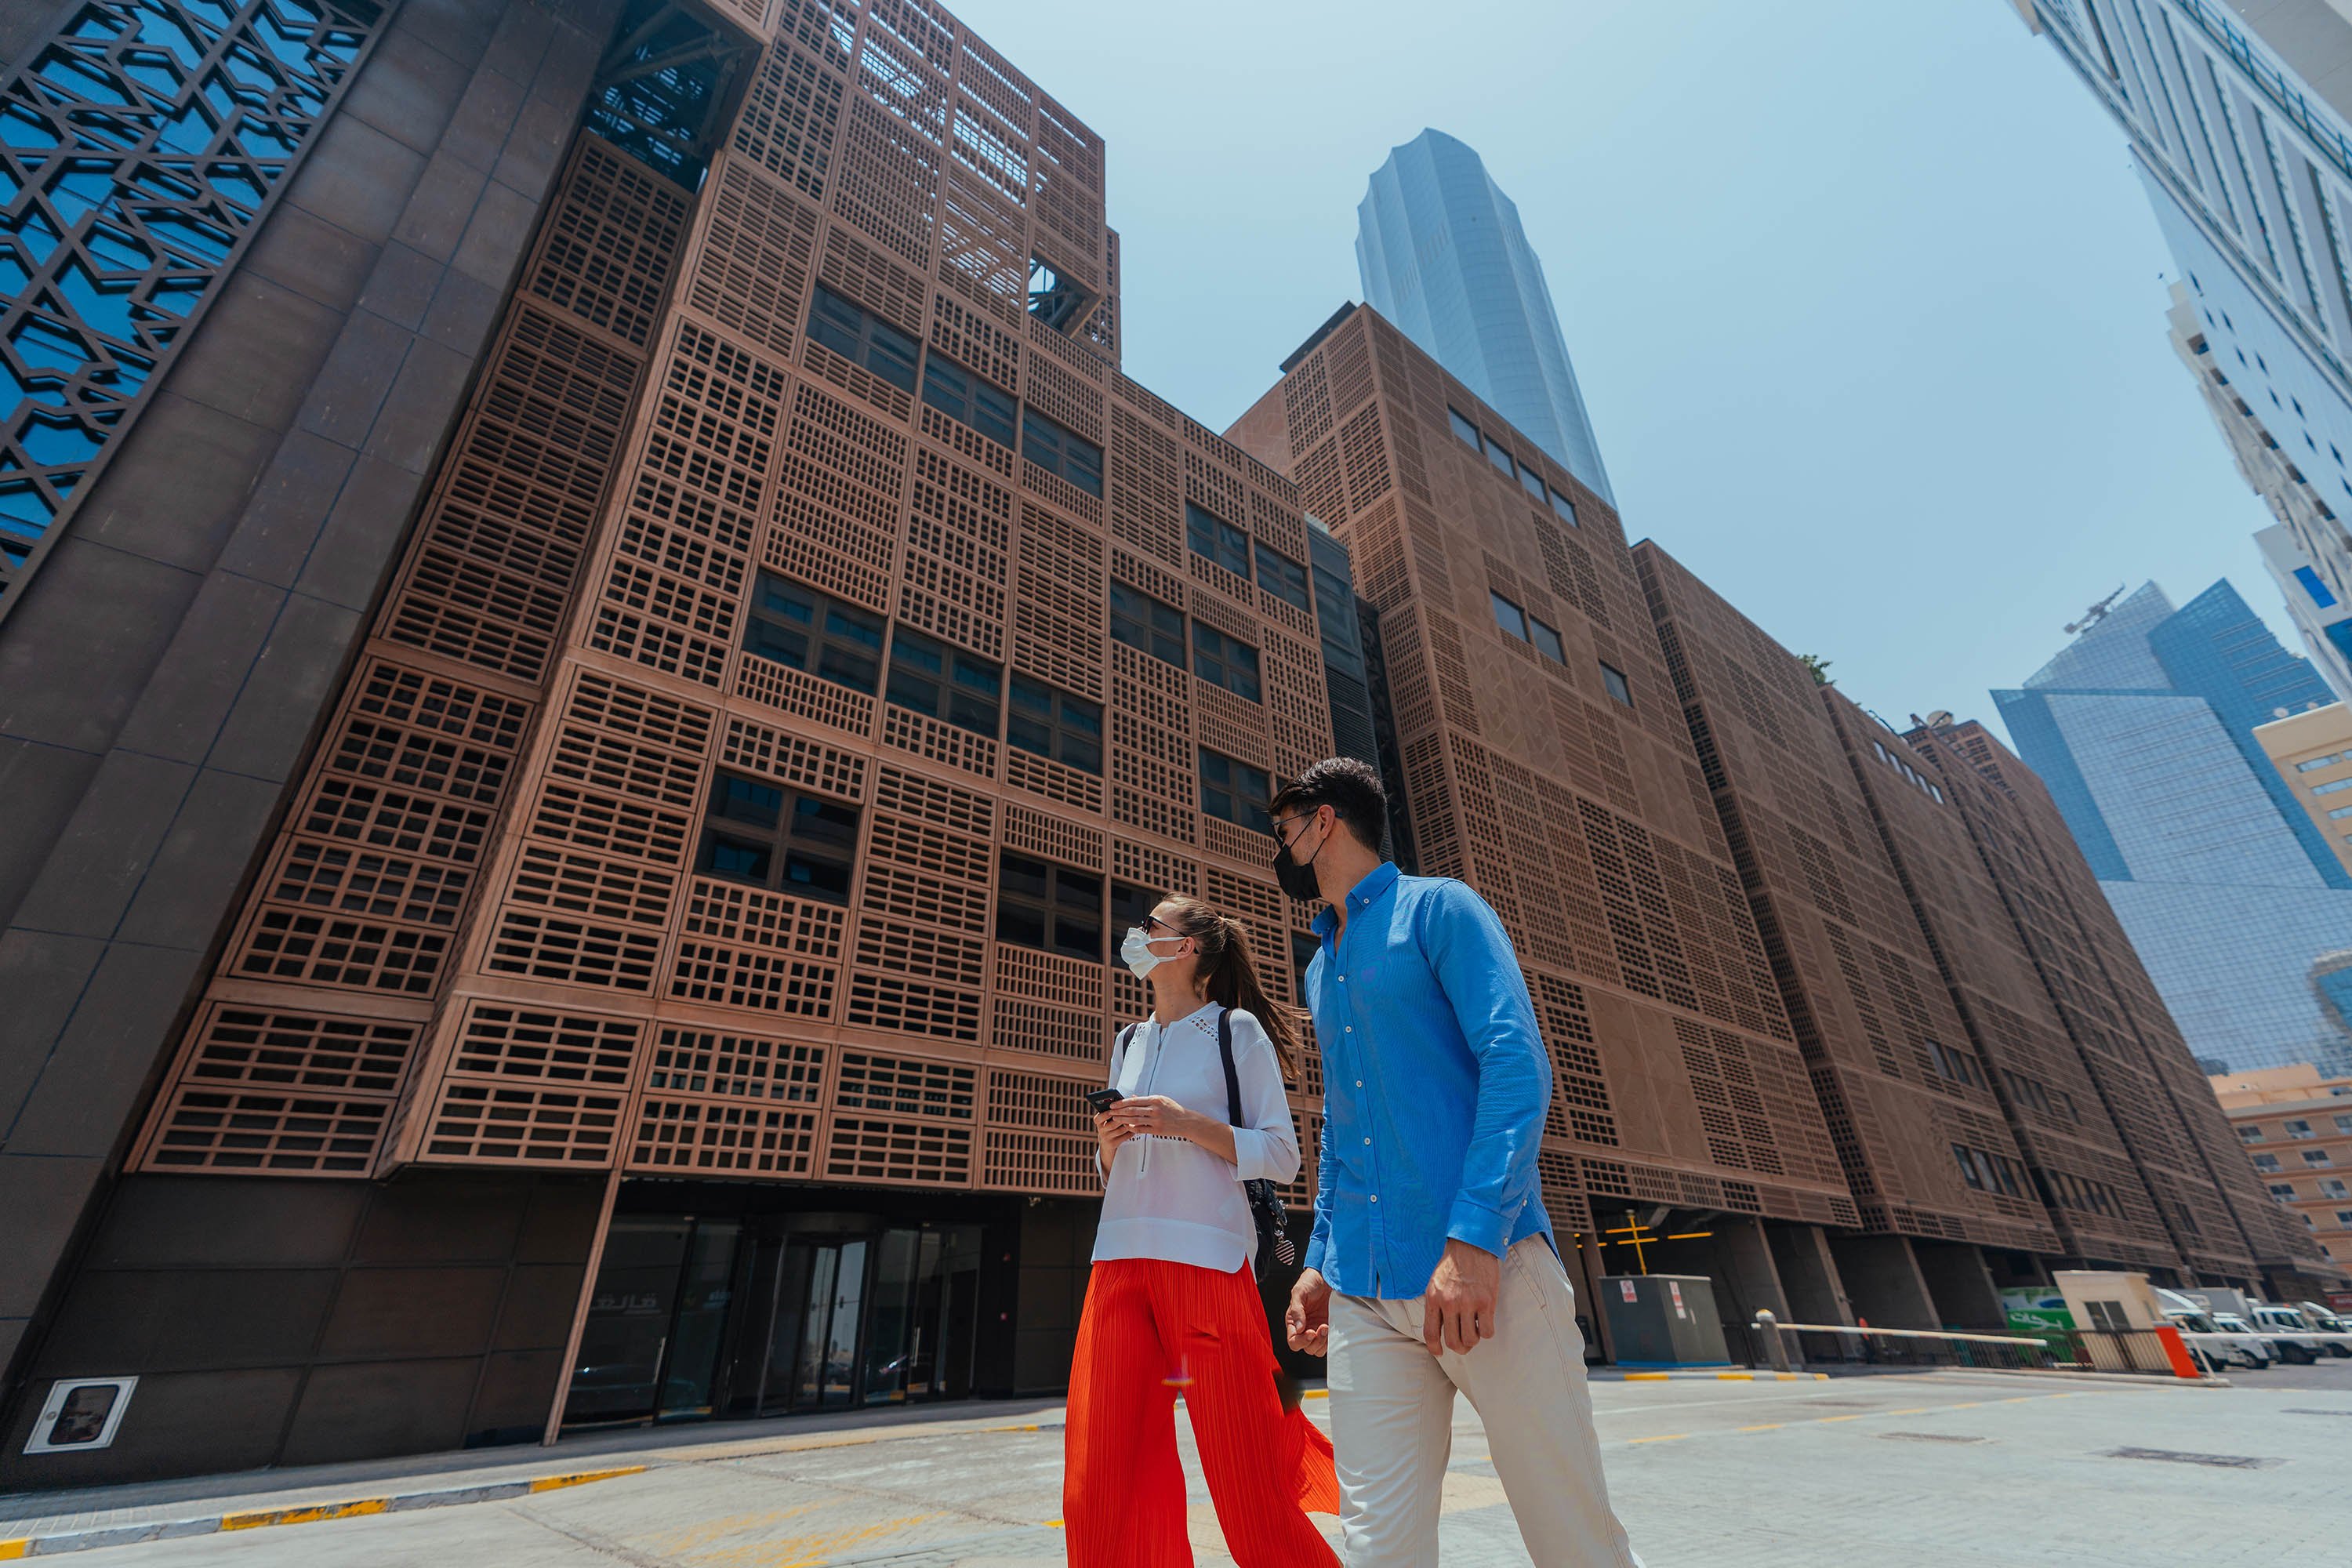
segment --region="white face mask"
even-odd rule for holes
[[[1151,939],[1141,926],[1129,928],[1122,942],[1119,954],[1122,960],[1138,978],[1143,978],[1167,959],[1150,951]]]

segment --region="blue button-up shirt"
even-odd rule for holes
[[[1492,908],[1459,880],[1403,876],[1385,863],[1348,893],[1344,931],[1329,909],[1316,917],[1320,945],[1307,972],[1306,991],[1323,1061],[1326,1096],[1315,1225],[1305,1261],[1340,1293],[1406,1300],[1422,1294],[1450,1237],[1500,1256],[1514,1241],[1552,1231],[1539,1195],[1537,1157],[1551,1089],[1551,1068],[1510,941]]]

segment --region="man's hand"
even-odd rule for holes
[[[1500,1259],[1495,1255],[1457,1239],[1449,1239],[1424,1294],[1424,1343],[1433,1357],[1447,1348],[1466,1354],[1481,1341],[1496,1334]]]
[[[1309,1268],[1303,1271],[1293,1287],[1286,1314],[1286,1339],[1291,1349],[1318,1356],[1328,1354],[1328,1304],[1332,1290],[1318,1270]]]

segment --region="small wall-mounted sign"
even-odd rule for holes
[[[61,1380],[53,1384],[24,1450],[27,1454],[79,1452],[107,1447],[114,1440],[138,1380],[136,1376]]]

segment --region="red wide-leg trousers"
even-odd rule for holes
[[[1338,1497],[1328,1444],[1301,1413],[1282,1408],[1265,1310],[1247,1265],[1231,1273],[1156,1259],[1116,1259],[1093,1265],[1073,1366],[1066,1438],[1065,1523],[1072,1568],[1189,1568],[1193,1561],[1187,1535],[1185,1486],[1175,1436],[1172,1403],[1181,1392],[1192,1423],[1200,1460],[1228,1551],[1242,1568],[1337,1568],[1338,1559],[1303,1510],[1308,1500],[1331,1510]]]

